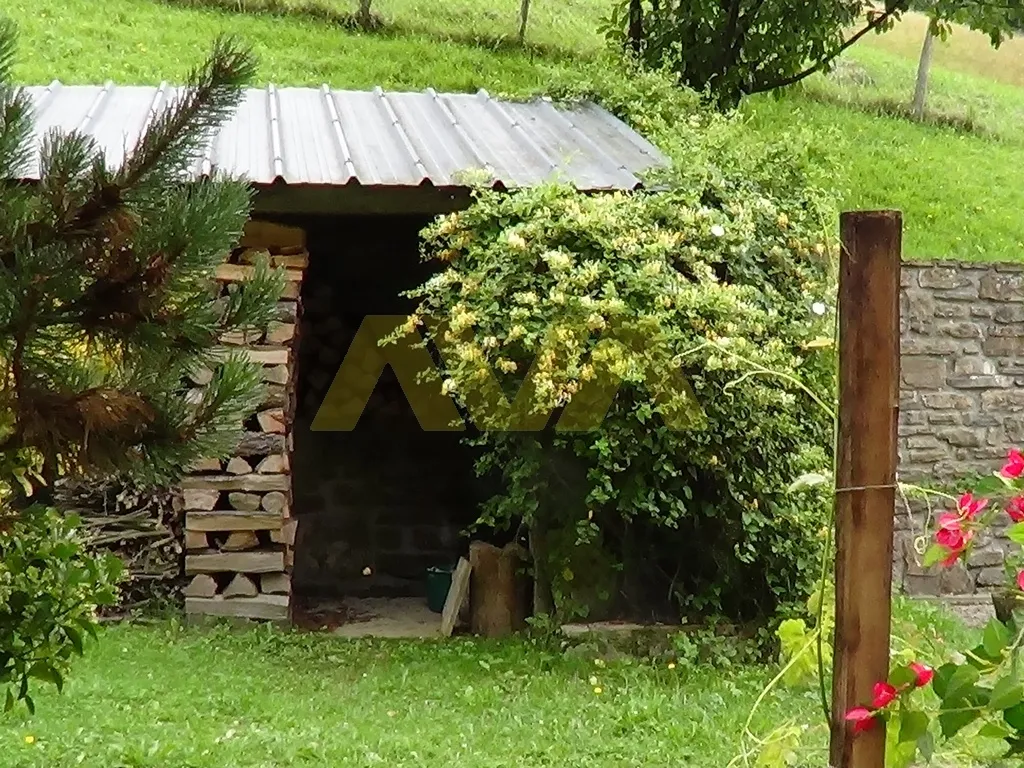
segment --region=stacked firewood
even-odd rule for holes
[[[226,352],[243,349],[251,361],[261,363],[267,393],[229,461],[211,459],[198,462],[183,482],[177,504],[184,515],[185,572],[191,580],[185,590],[186,613],[277,620],[288,619],[296,522],[292,514],[291,476],[292,425],[295,406],[297,328],[301,318],[299,291],[308,258],[303,230],[261,222],[250,222],[238,247],[216,275],[224,293],[230,284],[244,281],[252,275],[254,265],[262,256],[286,273],[286,287],[278,304],[277,319],[263,335],[227,334],[221,338]],[[193,378],[197,395],[211,379],[211,371],[198,371]]]
[[[67,479],[59,483],[56,489],[57,504],[60,509],[76,514],[81,520],[80,530],[86,545],[92,552],[105,552],[118,555],[124,561],[126,580],[122,585],[119,604],[104,613],[115,614],[137,610],[180,599],[182,584],[181,555],[182,551],[180,519],[173,509],[173,494],[166,489],[143,487],[127,478],[100,477]]]

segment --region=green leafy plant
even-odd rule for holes
[[[76,529],[77,521],[40,505],[33,505],[22,511],[10,525],[0,530],[0,690],[5,690],[5,712],[21,701],[34,713],[31,681],[53,684],[60,690],[71,659],[83,653],[85,635],[95,636],[95,608],[115,603],[117,583],[121,574],[121,561],[114,556],[94,557],[85,552]]]
[[[826,508],[820,490],[798,496],[786,493],[788,480],[826,462],[832,420],[813,405],[812,387],[828,393],[834,384],[834,353],[823,333],[829,326],[832,266],[824,222],[831,216],[831,198],[818,187],[805,156],[785,138],[778,146],[751,141],[736,122],[701,110],[678,144],[675,170],[659,178],[665,192],[589,197],[556,185],[506,195],[479,190],[470,209],[442,218],[425,231],[425,255],[442,269],[412,294],[421,304],[398,335],[420,331],[443,359],[442,391],[452,395],[481,429],[479,471],[500,477],[503,490],[485,505],[480,523],[497,527],[525,525],[544,592],[569,563],[544,545],[548,540],[572,538],[582,547],[599,545],[622,564],[623,583],[645,568],[687,612],[718,613],[734,618],[770,615],[779,604],[807,595],[818,563],[814,543],[824,530]],[[700,418],[679,429],[697,404]],[[667,123],[667,115],[651,115],[652,123]],[[586,428],[560,429],[576,419]]]

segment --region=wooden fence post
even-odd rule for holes
[[[842,244],[839,284],[839,417],[836,464],[836,617],[830,765],[834,768],[884,768],[885,732],[881,726],[855,736],[844,717],[848,709],[870,704],[874,682],[887,679],[889,667],[891,608],[891,579],[897,448],[900,336],[899,319],[902,219],[899,211],[844,212],[840,219]]]

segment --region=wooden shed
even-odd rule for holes
[[[282,620],[291,617],[296,596],[421,595],[427,568],[453,560],[459,549],[459,530],[474,519],[480,494],[458,433],[422,430],[393,375],[381,377],[356,428],[342,432],[311,431],[310,424],[342,362],[353,337],[366,315],[402,315],[412,309],[399,293],[420,283],[430,271],[419,259],[419,232],[434,216],[467,206],[470,186],[486,178],[495,189],[515,189],[557,179],[588,192],[637,189],[644,172],[667,161],[655,147],[605,110],[588,103],[565,108],[542,99],[525,104],[499,101],[486,94],[401,93],[270,87],[249,90],[233,118],[219,131],[193,169],[197,176],[219,171],[249,179],[257,191],[252,222],[217,277],[224,284],[245,280],[256,253],[267,252],[289,277],[274,326],[261,338],[224,338],[224,349],[242,349],[263,368],[268,393],[230,461],[202,461],[183,483],[180,501],[184,532],[187,613]],[[168,86],[66,86],[56,83],[28,89],[34,100],[38,138],[54,127],[91,133],[115,165],[176,90]],[[24,178],[38,177],[38,168],[29,167]]]

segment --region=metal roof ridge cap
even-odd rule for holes
[[[536,143],[526,132],[525,128],[503,108],[500,102],[492,98],[486,90],[481,88],[478,92],[477,97],[482,98],[491,109],[501,115],[513,129],[518,129],[519,134],[522,136],[524,143],[546,162],[551,170],[556,170],[558,166]]]
[[[347,181],[354,179],[358,180],[350,149],[346,140],[332,92],[328,84],[323,83],[321,89],[335,138],[339,145],[342,153],[344,166],[349,176]]]
[[[421,175],[421,182],[429,179],[429,174],[412,144],[405,130],[391,104],[389,103],[383,90],[379,85],[373,89],[373,93],[378,97],[401,140],[403,145],[408,153],[412,158],[417,169]]]
[[[111,92],[114,86],[112,80],[107,80],[94,98],[89,108],[77,127],[76,131],[80,133],[84,133],[95,117],[99,109]]]
[[[496,172],[493,166],[485,160],[481,152],[458,119],[434,88],[427,88],[426,92],[450,122],[453,128],[467,146],[470,153],[485,171],[489,173],[492,179],[496,179]]]
[[[279,110],[277,89],[273,83],[268,83],[266,90],[270,123],[270,133],[272,157],[272,165],[275,181],[278,177],[284,179],[284,166],[281,145],[281,128],[279,118]]]

